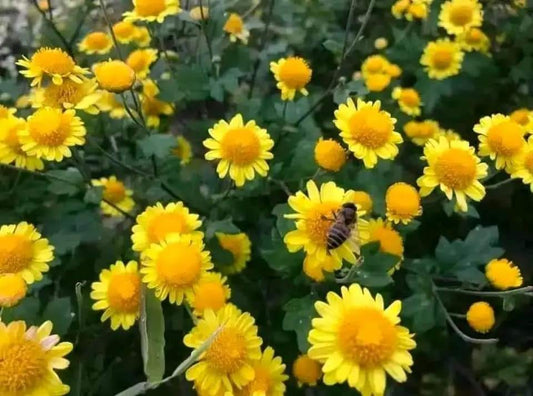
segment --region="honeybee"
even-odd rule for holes
[[[338,211],[333,213],[333,219],[327,219],[333,222],[327,233],[327,247],[328,253],[337,248],[350,239],[353,235],[357,236],[357,206],[353,203],[344,203]],[[358,257],[360,253],[359,243],[354,243],[351,247]]]

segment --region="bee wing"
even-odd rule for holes
[[[351,233],[349,241],[350,241],[350,247],[352,251],[357,255],[355,256],[360,256],[360,245],[361,245],[359,232],[357,223],[353,223],[351,226]]]

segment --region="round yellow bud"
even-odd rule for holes
[[[471,328],[477,332],[482,333],[486,333],[491,330],[495,323],[495,317],[493,308],[486,302],[481,301],[475,303],[470,306],[466,315],[467,321]]]
[[[116,93],[121,93],[132,88],[135,81],[135,73],[133,69],[125,63],[119,60],[110,60],[105,62],[99,63],[94,65],[93,70],[100,87],[105,90]]]
[[[322,373],[321,369],[321,365],[316,361],[311,359],[308,355],[301,355],[294,361],[292,369],[293,375],[296,379],[299,386],[305,385],[309,385],[314,386],[321,377]]]
[[[388,45],[388,41],[387,39],[383,37],[379,37],[374,41],[374,45],[376,49],[380,50],[385,49]]]
[[[314,154],[316,163],[321,167],[326,170],[336,172],[340,170],[346,161],[346,153],[342,146],[336,141],[332,139],[324,140],[320,138],[315,147]]]
[[[19,303],[25,296],[27,291],[27,285],[23,278],[17,274],[7,273],[5,274],[0,274],[0,307],[2,308],[6,307],[7,308],[12,307]]]

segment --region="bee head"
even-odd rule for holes
[[[344,203],[342,206],[342,211],[344,215],[344,219],[346,223],[347,224],[351,224],[355,222],[357,218],[357,208],[355,204],[353,203],[347,202],[349,203]]]

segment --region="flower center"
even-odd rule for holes
[[[232,328],[225,327],[220,331],[211,345],[206,352],[205,359],[209,364],[211,366],[221,373],[228,374],[233,373],[239,370],[245,362],[247,354],[246,351],[246,343],[244,335]]]
[[[453,58],[453,54],[450,48],[440,46],[436,48],[432,56],[433,66],[438,69],[447,69],[451,65]]]
[[[314,244],[324,247],[327,247],[327,234],[334,221],[334,215],[340,208],[341,204],[336,202],[323,202],[315,205],[309,212],[305,220],[306,231],[309,237]]]
[[[18,235],[5,235],[0,237],[0,274],[9,273],[17,273],[27,268],[33,257],[32,242],[25,237]]]
[[[301,58],[297,57],[288,57],[285,61],[281,66],[279,70],[279,74],[280,78],[289,88],[298,90],[304,88],[309,82],[311,78],[311,70],[308,65],[306,61]]]
[[[166,5],[165,0],[136,0],[135,5],[135,10],[137,14],[143,17],[153,16],[157,16],[166,9]]]
[[[195,289],[194,306],[197,310],[203,311],[205,309],[211,309],[215,311],[225,305],[226,299],[225,290],[220,282],[203,282]]]
[[[36,111],[28,120],[28,126],[31,137],[40,145],[56,147],[62,145],[69,133],[70,119],[58,109],[46,108]]]
[[[466,36],[466,41],[470,44],[475,44],[480,42],[483,36],[481,31],[480,30],[476,28],[473,28],[469,30],[467,35]]]
[[[149,60],[146,53],[142,50],[138,50],[133,52],[128,56],[127,63],[135,72],[139,72],[146,68],[148,65]]]
[[[66,103],[74,105],[78,103],[83,99],[85,95],[84,88],[82,84],[78,84],[70,80],[65,80],[62,85],[58,85],[52,84],[47,87],[44,91],[44,100],[45,104],[51,107],[61,108]]]
[[[74,60],[66,53],[60,49],[44,48],[36,52],[32,57],[31,62],[48,74],[53,74],[66,75],[70,73],[74,70],[75,64]]]
[[[243,28],[243,21],[241,17],[239,15],[235,14],[231,14],[226,22],[224,26],[224,30],[227,32],[234,34],[238,34],[242,32]]]
[[[533,151],[531,151],[526,154],[524,162],[524,165],[528,171],[532,174],[533,174]]]
[[[40,345],[33,341],[23,339],[21,340],[4,343],[0,348],[0,394],[21,394],[31,394],[34,389],[41,384],[47,373],[47,362],[45,354]]]
[[[249,128],[244,127],[231,129],[223,136],[221,143],[222,154],[223,158],[227,159],[239,166],[245,166],[250,165],[259,158],[261,148],[259,139],[253,130]]]
[[[513,121],[504,121],[502,123],[492,126],[487,133],[487,140],[490,147],[498,154],[505,156],[512,156],[516,154],[520,151],[524,144],[523,132],[519,125]]]
[[[463,26],[471,22],[473,18],[474,8],[473,4],[469,2],[461,2],[461,3],[453,5],[450,10],[450,19],[453,24],[457,26]]]
[[[138,312],[140,304],[140,279],[138,275],[133,273],[114,274],[109,282],[108,293],[109,306],[114,310],[121,312],[134,313]]]
[[[369,73],[377,73],[381,71],[384,67],[384,63],[382,58],[378,57],[371,57],[367,59],[366,63],[366,67]]]
[[[106,183],[103,195],[103,197],[107,200],[113,203],[117,203],[122,201],[126,196],[126,191],[125,187],[123,183],[119,181],[110,180]]]
[[[113,33],[120,38],[129,38],[134,32],[134,25],[128,22],[122,21],[120,21],[113,26]]]
[[[26,294],[27,290],[27,286],[25,280],[18,274],[8,273],[6,274],[0,274],[0,305],[1,307],[5,306],[9,307],[14,305],[18,303]]]
[[[108,37],[105,33],[101,32],[94,32],[86,36],[86,40],[88,47],[92,49],[96,49],[100,50],[106,48],[109,44],[109,39]]]
[[[403,251],[404,251],[402,239],[398,232],[386,226],[379,226],[371,230],[370,238],[370,242],[379,241],[381,251],[387,253],[397,256],[403,256]]]
[[[372,308],[353,308],[344,313],[344,318],[341,322],[338,329],[338,340],[339,346],[345,355],[350,359],[364,368],[370,368],[382,365],[389,359],[395,349],[397,337],[394,325],[380,312]]]
[[[435,164],[435,172],[440,182],[453,189],[459,190],[463,190],[472,184],[476,176],[476,160],[470,152],[456,148],[450,148],[439,156]]]
[[[156,263],[157,271],[160,277],[168,284],[179,287],[185,287],[190,286],[196,282],[200,276],[202,259],[198,249],[190,245],[179,242],[168,245],[161,251]]]
[[[409,185],[401,184],[397,184],[392,187],[386,195],[386,199],[387,207],[395,214],[401,216],[410,216],[415,214],[418,212],[420,205],[420,198],[415,188]]]
[[[415,90],[411,89],[404,89],[401,91],[400,100],[401,102],[410,107],[415,107],[419,106],[420,102],[420,98],[418,94]]]
[[[354,113],[349,121],[350,129],[352,135],[356,141],[362,145],[372,149],[376,149],[382,147],[389,139],[392,133],[393,128],[393,124],[390,118],[385,114],[372,107],[366,107]]]
[[[160,214],[152,220],[148,226],[147,232],[151,242],[156,243],[164,239],[168,235],[175,233],[186,233],[191,231],[190,227],[187,225],[186,220],[183,214],[175,212],[166,212]]]

